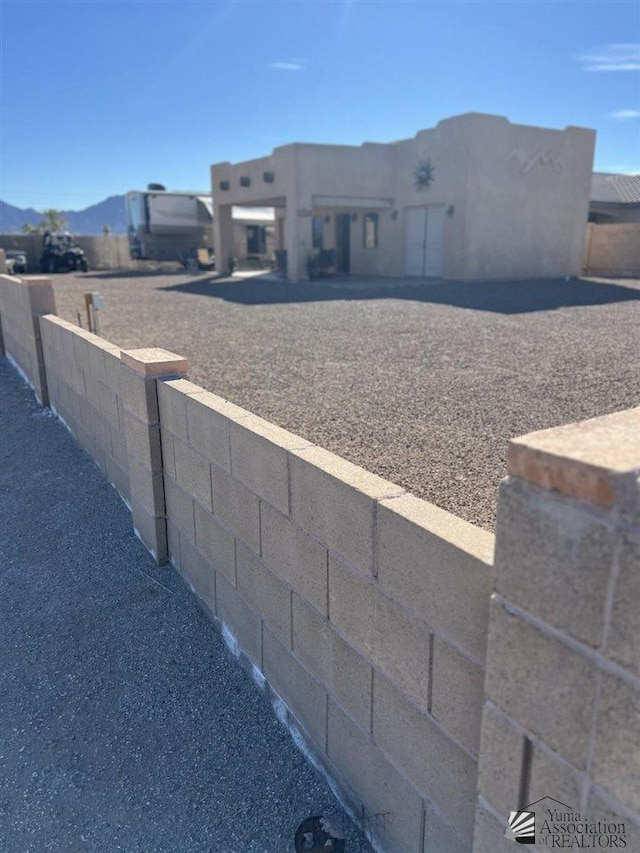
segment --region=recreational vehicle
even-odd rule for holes
[[[126,194],[126,203],[129,247],[131,258],[161,261],[179,261],[186,264],[188,260],[202,254],[203,249],[213,254],[213,205],[211,193],[193,191],[167,191],[162,185],[150,184],[146,190],[131,191]],[[233,254],[238,263],[249,262],[265,265],[270,259],[274,249],[273,230],[274,216],[272,208],[261,208],[233,206]]]

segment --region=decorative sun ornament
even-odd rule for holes
[[[419,161],[414,170],[414,182],[417,190],[420,191],[428,188],[435,178],[435,168],[429,159]]]

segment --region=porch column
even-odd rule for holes
[[[278,250],[282,250],[286,249],[285,235],[286,219],[286,212],[280,209],[276,209],[275,220],[275,248]]]
[[[287,240],[287,274],[289,283],[295,283],[309,279],[307,267],[307,261],[312,245],[312,203],[310,197],[302,203],[294,196],[287,196],[286,236]]]
[[[228,270],[229,260],[233,255],[233,236],[232,205],[216,205],[214,212],[214,248],[216,260],[216,270],[219,275],[224,276],[228,275]]]

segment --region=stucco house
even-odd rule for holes
[[[592,183],[589,218],[590,222],[601,224],[640,222],[640,174],[633,175],[595,172],[592,177]]]
[[[308,278],[308,258],[320,249],[334,249],[339,272],[372,276],[410,276],[470,280],[551,277],[579,274],[590,198],[595,131],[574,127],[557,130],[513,124],[503,117],[471,113],[440,121],[435,128],[419,131],[414,138],[386,144],[366,143],[360,146],[292,144],[276,148],[269,156],[241,163],[218,163],[211,167],[216,257],[232,256],[232,209],[234,205],[270,206],[276,209],[275,247],[286,251],[287,275],[292,283]]]

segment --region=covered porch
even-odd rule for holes
[[[338,274],[375,275],[392,273],[380,263],[390,255],[391,245],[382,245],[385,233],[398,217],[398,211],[393,209],[393,199],[377,198],[335,197],[317,195],[312,197],[308,206],[298,207],[286,197],[268,197],[255,201],[260,207],[274,207],[274,243],[276,267],[286,274],[290,283],[307,280],[313,276],[313,269]],[[232,209],[240,206],[235,201],[231,204],[215,205],[214,226],[214,244],[216,256],[224,261],[234,256],[233,224]]]
[[[315,259],[331,259],[337,274],[390,275],[401,273],[401,259],[396,258],[397,231],[401,226],[389,177],[392,172],[384,146],[371,146],[374,150],[373,162],[363,167],[359,150],[341,146],[336,159],[334,146],[294,144],[275,149],[270,156],[237,164],[221,163],[212,166],[212,192],[214,204],[214,244],[217,257],[224,262],[232,256],[232,207],[272,207],[275,213],[274,242],[275,250],[290,283],[308,280]]]

